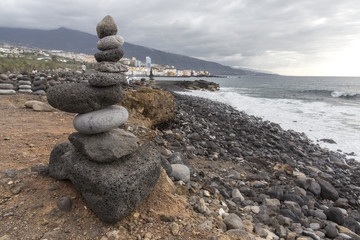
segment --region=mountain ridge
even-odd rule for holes
[[[98,38],[96,35],[62,27],[51,30],[27,29],[23,28],[14,28],[0,27],[0,42],[5,42],[13,45],[39,48],[49,50],[60,50],[79,53],[92,54],[97,53],[96,45]],[[144,61],[146,56],[150,56],[153,63],[164,65],[169,65],[181,70],[189,69],[199,71],[208,71],[214,75],[269,75],[260,71],[245,69],[240,69],[234,68],[210,61],[203,60],[179,54],[177,54],[125,42],[122,47],[125,53],[123,56],[129,58],[134,57],[137,59]]]

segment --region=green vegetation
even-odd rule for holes
[[[59,61],[59,57],[55,56],[50,57],[53,60],[38,60],[33,56],[23,56],[15,58],[9,57],[0,57],[0,73],[3,72],[19,73],[24,72],[30,72],[35,69],[39,71],[54,70],[60,68],[64,69],[67,68],[71,71],[81,70],[82,63],[71,60],[68,60],[66,63]]]

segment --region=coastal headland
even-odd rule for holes
[[[74,131],[72,123],[75,114],[52,109],[40,110],[25,107],[26,102],[33,100],[46,104],[46,96],[21,93],[0,96],[0,143],[2,151],[0,158],[0,239],[213,239],[359,239],[360,230],[359,221],[360,165],[356,162],[347,160],[338,154],[321,148],[309,140],[305,135],[291,130],[285,131],[278,125],[236,110],[229,106],[208,100],[179,94],[173,91],[183,90],[184,86],[172,82],[158,82],[158,87],[166,91],[143,88],[137,91],[128,90],[124,102],[131,116],[125,128],[135,134],[142,140],[151,140],[161,152],[163,171],[154,190],[143,204],[129,216],[115,224],[104,224],[86,206],[80,194],[69,181],[58,181],[48,176],[49,155],[54,145],[64,141]],[[151,102],[153,106],[153,112],[145,111],[142,105]],[[162,100],[156,103],[154,95]],[[167,107],[158,107],[166,101]],[[185,169],[183,176],[180,169]]]

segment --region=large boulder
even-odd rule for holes
[[[120,104],[125,107],[129,110],[130,114],[130,118],[138,118],[149,121],[151,125],[158,125],[172,120],[175,116],[174,112],[175,108],[174,98],[172,94],[166,91],[154,90],[147,88],[143,88],[137,91],[127,91],[125,95],[125,100]]]
[[[68,139],[76,148],[80,152],[91,160],[97,162],[111,162],[121,158],[122,157],[133,153],[138,150],[138,145],[139,139],[135,135],[130,132],[126,131],[122,129],[114,129],[103,133],[90,135],[84,134],[77,132],[71,134]]]
[[[47,93],[47,99],[50,105],[56,108],[67,112],[76,113],[85,113],[100,109],[121,102],[124,98],[124,92],[122,89],[121,85],[114,85],[112,86],[99,88],[90,86],[86,83],[65,83],[50,87]]]
[[[50,155],[49,170],[50,175],[58,180],[69,179],[80,192],[89,208],[101,219],[106,222],[113,223],[129,215],[135,208],[141,204],[152,190],[156,183],[161,171],[160,155],[153,146],[147,143],[141,146],[137,152],[132,155],[127,155],[116,161],[109,163],[98,163],[90,160],[79,152],[76,149],[70,142],[65,142],[55,146]]]

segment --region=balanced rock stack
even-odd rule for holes
[[[100,39],[97,45],[101,52],[95,54],[97,63],[95,67],[98,72],[88,75],[88,83],[66,83],[53,86],[49,89],[47,94],[48,102],[54,107],[68,112],[79,113],[74,120],[74,127],[78,132],[73,133],[68,137],[69,141],[56,145],[53,150],[50,157],[49,168],[50,175],[58,179],[70,179],[75,186],[79,190],[90,209],[102,220],[108,222],[115,222],[128,215],[144,200],[154,187],[160,174],[161,162],[159,154],[151,144],[147,143],[140,144],[139,139],[133,134],[117,127],[122,125],[127,121],[128,113],[124,107],[111,105],[121,102],[124,98],[124,92],[121,86],[126,83],[123,73],[126,69],[117,61],[121,59],[123,52],[120,47],[123,43],[123,38],[117,35],[117,26],[111,16],[106,16],[97,26],[98,35]]]
[[[32,93],[31,86],[31,79],[26,73],[18,75],[17,79],[18,81],[18,92],[25,93]]]
[[[15,87],[13,86],[12,81],[11,82],[6,74],[0,74],[0,95],[11,95],[16,93],[16,91],[12,89]]]
[[[32,83],[32,88],[33,94],[38,95],[46,95],[47,82],[45,77],[40,75],[41,74],[38,74],[34,76],[34,79]]]

